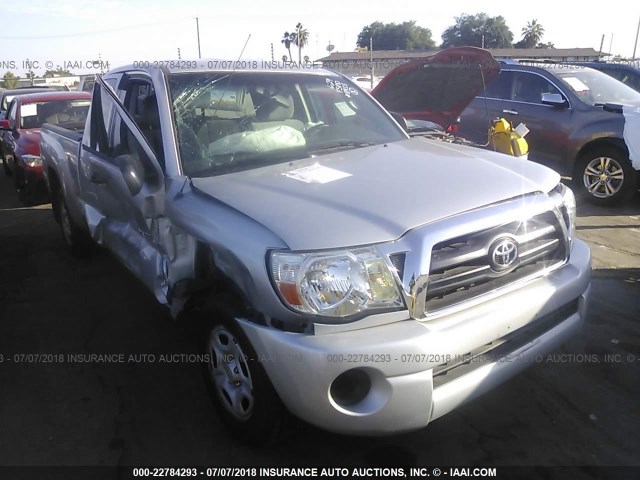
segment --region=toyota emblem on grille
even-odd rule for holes
[[[491,267],[494,271],[503,271],[514,265],[518,258],[518,245],[514,239],[507,237],[496,239],[489,249],[489,256]]]

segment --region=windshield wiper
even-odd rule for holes
[[[307,157],[306,149],[302,148],[289,148],[263,152],[237,152],[234,154],[224,155],[220,155],[218,161],[221,163],[216,163],[215,155],[211,165],[191,173],[190,177],[204,177],[214,175],[220,175],[249,169],[262,167],[299,159]]]
[[[341,142],[333,143],[329,145],[316,147],[311,147],[307,150],[312,153],[322,152],[326,152],[338,150],[350,149],[361,148],[376,145],[375,143],[367,142],[341,141]]]

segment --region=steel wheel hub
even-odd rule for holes
[[[252,381],[248,363],[248,358],[243,352],[238,341],[232,332],[222,326],[217,326],[209,333],[208,352],[211,358],[208,365],[211,378],[222,403],[228,412],[238,420],[246,421],[250,418],[254,407],[254,395]]]
[[[624,182],[624,172],[619,162],[613,158],[607,157],[599,157],[590,161],[584,170],[583,179],[584,185],[588,192],[598,198],[607,198],[616,194],[620,189]]]

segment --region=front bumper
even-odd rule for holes
[[[588,245],[575,239],[569,264],[516,290],[475,306],[429,321],[406,320],[386,325],[323,335],[308,335],[284,332],[239,320],[281,399],[292,413],[309,422],[327,430],[356,434],[389,434],[417,429],[487,391],[539,360],[542,355],[556,348],[579,331],[585,319],[590,289],[591,256]],[[370,389],[362,400],[350,405],[335,400],[330,386],[338,376],[352,369],[359,369],[369,377]]]

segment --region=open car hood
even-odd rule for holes
[[[371,93],[387,110],[399,113],[409,119],[427,120],[438,123],[445,128],[456,122],[457,118],[478,93],[483,91],[484,86],[497,76],[500,70],[500,65],[488,50],[472,47],[453,47],[441,51],[434,55],[416,59],[401,65],[390,71]]]

